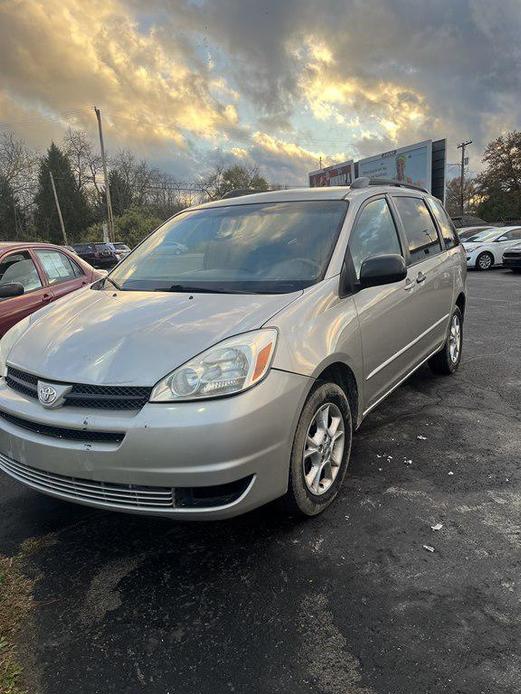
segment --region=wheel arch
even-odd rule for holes
[[[460,292],[456,299],[455,303],[456,305],[460,310],[463,317],[465,316],[466,301],[466,297],[464,292]]]
[[[360,405],[360,395],[356,376],[353,370],[348,364],[343,361],[338,360],[325,365],[316,377],[316,381],[332,382],[337,384],[344,392],[349,402],[353,424],[355,429],[359,425]]]

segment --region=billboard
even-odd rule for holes
[[[310,187],[337,186],[343,186],[350,185],[354,179],[354,161],[350,160],[345,162],[317,170],[309,173],[309,183]]]
[[[432,175],[432,141],[428,140],[360,160],[358,164],[358,176],[367,176],[373,178],[381,177],[393,179],[401,182],[419,186],[431,191]]]

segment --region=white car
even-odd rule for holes
[[[503,252],[520,241],[521,241],[521,227],[516,227],[498,227],[482,231],[471,237],[463,242],[463,246],[466,252],[467,267],[482,270],[488,270],[497,265],[502,265],[503,259]]]

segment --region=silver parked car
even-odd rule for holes
[[[311,517],[326,508],[337,494],[348,467],[352,435],[365,416],[426,361],[436,373],[451,374],[461,359],[467,261],[453,226],[439,201],[417,188],[357,179],[350,188],[342,187],[285,190],[223,200],[183,211],[156,230],[103,280],[30,316],[8,332],[0,343],[0,469],[28,486],[59,498],[108,509],[181,518],[224,518],[244,512],[282,496],[290,509]]]

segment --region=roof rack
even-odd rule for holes
[[[390,178],[368,177],[357,177],[351,185],[351,189],[361,189],[369,186],[384,185],[408,188],[420,191],[426,193],[430,193],[426,188],[412,184],[398,181]]]
[[[246,188],[241,189],[236,189],[226,192],[220,199],[226,199],[244,196],[261,192],[263,192],[256,189]]]

